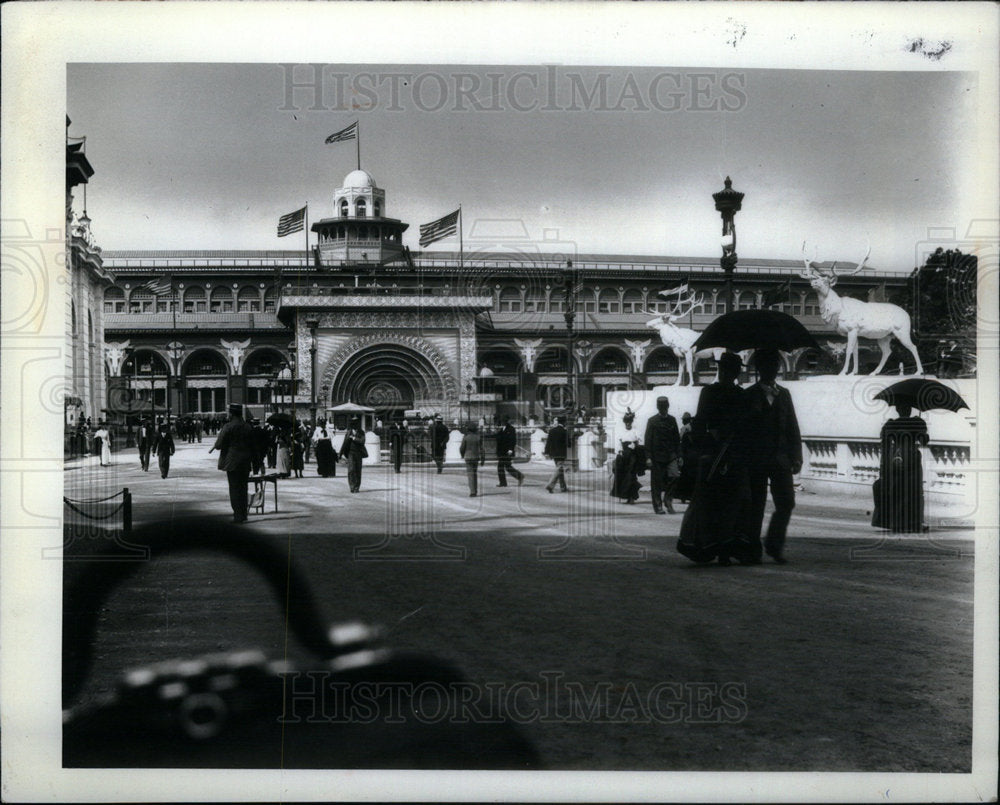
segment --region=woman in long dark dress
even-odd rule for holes
[[[718,559],[720,564],[730,564],[731,557],[748,564],[760,563],[759,554],[741,532],[750,500],[749,480],[746,455],[744,423],[746,409],[743,390],[736,383],[742,363],[738,355],[726,352],[719,361],[719,381],[702,389],[694,422],[695,438],[698,445],[697,470],[692,500],[684,515],[677,547],[679,552],[696,562],[705,563]]]
[[[621,448],[613,463],[613,478],[610,492],[611,496],[619,498],[632,505],[638,499],[640,486],[638,479],[640,456],[637,446],[637,442],[633,439],[622,439]]]
[[[318,474],[322,477],[335,477],[337,457],[332,445],[331,436],[325,420],[321,420],[318,424],[313,436],[315,443],[315,454]]]
[[[881,431],[881,446],[880,477],[875,486],[875,508],[872,521],[874,527],[885,528],[897,533],[914,533],[927,530],[923,520],[923,481],[920,448],[928,443],[928,434],[926,424],[919,416],[911,416],[911,407],[899,402],[895,407],[899,416],[886,422]]]

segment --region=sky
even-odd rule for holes
[[[358,119],[362,166],[387,193],[386,214],[411,224],[403,241],[416,251],[419,225],[463,206],[464,249],[541,250],[561,253],[717,257],[722,224],[712,199],[728,174],[745,197],[736,221],[740,258],[799,259],[804,240],[820,259],[857,261],[871,242],[871,267],[909,271],[930,230],[965,229],[962,206],[972,178],[966,138],[976,123],[977,75],[969,72],[897,72],[651,67],[339,65],[71,63],[66,70],[70,136],[86,136],[86,153],[96,172],[87,190],[87,209],[97,241],[104,249],[302,249],[303,236],[276,237],[278,216],[308,204],[310,223],[333,214],[333,192],[356,165],[355,142],[325,145],[325,137]],[[434,245],[457,250],[457,239]]]

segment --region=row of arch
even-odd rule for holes
[[[358,197],[354,203],[354,218],[363,218],[367,217],[368,205],[367,199],[363,197]],[[339,216],[343,218],[350,217],[351,209],[349,201],[345,198],[342,198],[338,205]],[[373,218],[381,217],[382,212],[380,199],[377,198],[373,200]]]
[[[647,310],[664,313],[671,309],[671,303],[659,296],[656,292],[637,288],[581,288],[576,295],[576,312],[583,313],[614,314],[619,313],[641,313]],[[562,288],[551,287],[540,292],[517,286],[505,286],[494,289],[494,311],[500,313],[563,312],[566,307]],[[799,315],[819,315],[819,303],[816,294],[805,291],[793,292],[791,304],[785,303],[774,307]],[[734,290],[734,308],[739,309],[754,309],[761,305],[765,290]],[[713,289],[704,292],[704,306],[698,309],[700,313],[715,315],[725,312],[725,301],[722,289]]]
[[[679,361],[670,348],[662,345],[654,347],[644,356],[641,367],[635,366],[632,356],[624,349],[613,345],[597,346],[589,356],[575,355],[575,368],[578,373],[597,376],[604,375],[628,375],[632,372],[641,372],[649,374],[674,374],[679,369]],[[495,376],[508,377],[519,375],[525,369],[522,357],[518,350],[510,347],[491,347],[482,352],[478,365],[487,367]],[[567,348],[562,345],[551,345],[540,349],[534,365],[534,374],[562,374],[566,372],[567,362]],[[814,353],[806,352],[796,358],[794,370],[809,370],[815,365],[816,357]]]
[[[183,312],[273,312],[276,308],[276,291],[272,283],[255,285],[245,285],[238,287],[220,284],[192,285],[178,289],[180,308]],[[118,286],[109,286],[104,293],[104,312],[109,313],[137,313],[169,310],[170,299],[165,296],[156,296],[147,289],[141,287],[133,288],[128,291]]]
[[[230,373],[229,361],[222,351],[210,346],[202,346],[194,349],[182,359],[179,375],[190,377],[227,377]],[[279,348],[268,346],[261,346],[247,353],[242,365],[240,374],[245,376],[272,377],[281,367],[283,363],[290,363],[290,359]],[[155,375],[159,377],[172,374],[169,362],[163,352],[154,347],[138,347],[122,364],[122,375],[131,375],[141,377],[149,372],[150,361]]]

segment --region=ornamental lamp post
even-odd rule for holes
[[[573,266],[572,260],[567,260],[566,265],[562,272],[564,296],[564,318],[567,329],[567,379],[568,399],[564,400],[566,412],[570,415],[576,400],[576,394],[573,353],[575,336],[574,325],[576,315],[577,273]]]
[[[309,348],[310,356],[310,399],[311,421],[313,427],[315,427],[317,418],[316,415],[317,408],[316,387],[316,358],[318,342],[317,341],[317,331],[319,323],[319,319],[313,315],[306,319],[306,324],[309,330],[310,336],[310,344]]]
[[[185,345],[178,341],[171,341],[166,346],[167,351],[171,360],[171,364],[166,382],[167,422],[171,421],[172,402],[171,389],[171,380],[173,380],[174,389],[179,392],[180,386],[179,370],[180,360],[185,349]],[[180,399],[178,399],[179,413],[182,408]]]
[[[738,260],[736,250],[736,233],[734,220],[736,212],[740,211],[744,193],[732,190],[732,180],[727,176],[724,183],[725,187],[722,191],[713,194],[716,210],[720,212],[722,219],[722,256],[720,260],[720,264],[725,273],[726,291],[726,313],[733,312],[733,274]]]
[[[297,343],[294,339],[288,346],[288,350],[291,361],[290,398],[291,414],[294,426],[296,420],[297,364]]]

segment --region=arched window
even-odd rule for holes
[[[377,218],[381,216],[381,205],[380,200],[376,199],[373,203],[373,216]]]
[[[554,346],[546,349],[537,357],[534,368],[536,373],[565,373],[567,369],[567,352],[565,347]]]
[[[597,313],[621,313],[621,304],[617,290],[606,288],[600,291],[597,304]]]
[[[74,338],[76,338],[78,334],[77,329],[77,319],[75,306],[75,302],[71,301],[71,333]]]
[[[582,288],[577,295],[576,309],[577,313],[592,313],[596,312],[596,301],[593,290],[587,288]]]
[[[155,299],[152,293],[147,290],[136,289],[129,295],[128,312],[135,314],[152,312],[154,308]]]
[[[678,361],[671,350],[665,346],[661,346],[651,351],[644,363],[644,371],[650,373],[663,373],[676,371],[678,367]]]
[[[261,308],[259,289],[253,286],[245,286],[239,290],[237,301],[237,308],[239,312],[259,312]]]
[[[204,288],[197,286],[186,288],[184,293],[183,310],[184,313],[197,313],[206,312],[206,296]]]
[[[276,289],[272,286],[267,288],[264,295],[264,313],[274,313],[276,310]]]
[[[808,316],[819,316],[819,304],[817,294],[808,294],[805,299],[804,304],[803,315]]]
[[[522,303],[520,291],[517,287],[506,287],[501,290],[498,301],[498,312],[521,312],[522,308]]]
[[[565,309],[565,298],[561,289],[553,288],[550,292],[548,306],[548,312],[557,313],[562,313]]]
[[[349,213],[349,205],[347,199],[341,199],[339,207],[340,209],[340,217],[348,217]]]
[[[228,374],[228,370],[226,362],[220,354],[210,350],[199,350],[189,357],[185,365],[186,376],[224,376]]]
[[[92,315],[90,310],[88,310],[88,345],[91,346],[94,344],[94,329],[93,324]]]
[[[628,359],[624,353],[619,349],[615,348],[606,348],[599,351],[592,360],[591,364],[590,371],[594,373],[605,374],[612,373],[627,374],[629,370],[629,364]]]
[[[630,313],[641,313],[644,305],[642,292],[634,287],[625,291],[623,299],[623,312]]]
[[[488,367],[496,376],[511,375],[516,375],[520,366],[521,360],[519,355],[513,350],[505,348],[495,348],[487,351],[483,354],[479,362],[484,366]]]
[[[355,203],[355,213],[356,217],[361,218],[366,217],[367,213],[367,206],[366,202],[364,198],[358,198]]]
[[[209,308],[211,313],[229,312],[233,312],[233,296],[231,288],[227,286],[216,286],[212,291],[210,299],[210,304]]]
[[[104,313],[125,313],[125,297],[124,290],[118,287],[112,286],[105,289],[104,296]]]

